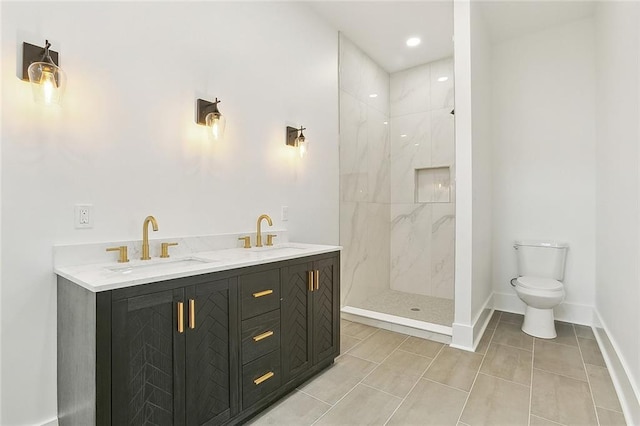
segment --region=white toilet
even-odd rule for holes
[[[511,280],[518,296],[526,305],[525,316],[522,331],[534,337],[551,339],[557,336],[555,328],[553,308],[564,300],[564,287],[562,283],[564,276],[565,263],[568,244],[550,241],[517,241],[514,245],[517,255],[518,277]]]

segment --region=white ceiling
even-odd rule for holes
[[[453,55],[453,0],[444,1],[418,0],[416,1],[311,1],[306,3],[313,10],[362,49],[378,64],[391,73]],[[534,1],[518,0],[500,1],[471,0],[477,3],[486,23],[492,42],[498,42],[538,31],[555,25],[580,19],[593,15],[596,2],[592,1],[557,0],[549,1],[542,0]],[[422,39],[422,44],[411,49],[405,45],[406,39],[415,35]]]
[[[453,0],[443,1],[315,1],[307,3],[311,8],[363,50],[378,64],[391,73],[453,55]],[[406,46],[406,39],[416,36],[423,41],[419,46],[411,48]]]
[[[480,2],[482,13],[492,41],[497,42],[518,37],[564,23],[588,17],[594,14],[596,2],[590,1],[512,1],[484,1]]]

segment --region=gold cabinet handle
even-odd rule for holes
[[[107,248],[106,251],[109,252],[114,251],[118,251],[119,253],[119,257],[118,262],[120,263],[124,263],[129,262],[128,255],[128,251],[127,246],[117,246],[119,247],[115,247]]]
[[[308,275],[309,291],[313,292],[314,290],[314,276],[313,271],[308,271]]]
[[[267,290],[265,290],[260,292],[254,293],[253,292],[253,297],[256,298],[257,298],[269,295],[273,293],[273,290],[271,289]]]
[[[272,331],[268,331],[253,337],[254,342],[257,342],[274,335],[274,332]]]
[[[196,313],[195,312],[195,300],[193,299],[189,299],[189,328],[191,329],[195,329],[196,325],[195,320]]]
[[[319,290],[319,281],[320,283],[319,274],[319,270],[315,270],[315,290]]]
[[[176,246],[179,244],[176,242],[171,243],[165,242],[163,243],[161,243],[161,253],[160,257],[163,258],[169,258],[169,247],[172,246]]]
[[[254,380],[254,384],[257,385],[258,385],[271,378],[275,375],[274,373],[270,371],[262,376]]]
[[[179,334],[184,332],[184,303],[182,302],[177,302],[177,310],[178,322],[177,326]]]

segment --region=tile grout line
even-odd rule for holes
[[[529,402],[529,407],[528,426],[531,426],[532,408],[533,385],[534,364],[535,360],[535,347],[536,339],[534,338],[532,350],[531,370],[530,379],[530,386],[529,391],[530,395]]]
[[[478,376],[486,358],[486,356],[492,343],[497,329],[501,321],[502,313],[501,313],[499,318],[494,329],[484,354],[482,354],[482,360],[475,375],[474,379],[470,388],[469,389],[468,393],[457,420],[458,423],[461,423],[461,419],[465,409],[470,397],[472,391]]]
[[[588,385],[592,403],[596,418],[596,421],[599,426],[601,424],[597,410],[597,406],[596,405],[592,387],[590,381],[589,375],[585,363],[581,347],[576,334],[576,338],[578,341],[578,348],[579,350],[582,363],[582,366],[584,370]],[[575,329],[573,326],[574,332],[575,335]]]
[[[409,335],[405,335],[405,338],[379,363],[367,374],[347,392],[339,399],[324,413],[317,419],[311,424],[311,426],[315,425],[324,417],[330,412],[345,398],[360,384],[370,375],[387,359],[409,338]],[[378,333],[381,329],[377,329],[370,337]],[[372,361],[364,360],[370,362],[376,364]],[[356,358],[363,359],[363,358],[356,357]],[[400,332],[396,334],[401,334]]]
[[[413,386],[401,401],[400,403],[387,419],[383,425],[386,426],[391,419],[396,413],[403,404],[408,397],[422,379],[424,375],[447,345],[442,343],[442,346],[438,352],[434,357]]]
[[[295,390],[304,394],[320,402],[329,406],[330,409],[332,406],[331,404],[326,401],[320,399],[300,389],[298,389],[296,388]]]

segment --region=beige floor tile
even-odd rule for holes
[[[456,425],[461,412],[463,408],[468,394],[465,392],[424,379],[420,379],[418,383],[391,418],[387,425],[422,425],[426,426],[431,425]]]
[[[488,324],[486,329],[489,330],[495,329],[499,321],[501,316],[501,312],[499,311],[494,311],[494,312]]]
[[[557,337],[553,339],[536,339],[538,340],[542,340],[559,344],[563,344],[577,347],[578,343],[573,326],[572,324],[563,322],[556,321],[555,325]]]
[[[504,322],[501,320],[497,326],[491,342],[519,348],[531,351],[533,348],[533,337],[529,336],[521,331],[521,325],[508,322]],[[504,317],[504,315],[500,318]]]
[[[346,353],[356,345],[362,341],[361,339],[358,339],[347,335],[341,334],[340,339],[340,354],[344,354]]]
[[[383,425],[402,401],[402,400],[375,389],[359,384],[355,389],[348,394],[330,410],[315,424],[320,425]]]
[[[588,383],[578,380],[539,370],[534,369],[532,389],[531,414],[563,424],[590,425],[598,425]]]
[[[623,414],[619,412],[613,411],[598,407],[597,409],[598,417],[600,422],[600,426],[626,426],[626,422]]]
[[[374,333],[378,329],[367,325],[349,321],[345,320],[341,320],[341,334],[360,339],[364,339],[368,337]]]
[[[420,376],[402,374],[398,370],[381,365],[376,368],[362,383],[400,398],[404,398],[414,386],[420,378]]]
[[[529,420],[529,388],[521,385],[483,374],[479,374],[474,384],[460,420],[464,423],[475,426],[486,425],[527,425]]]
[[[379,366],[369,375],[365,379],[363,383],[396,396],[404,398],[419,379],[429,365],[432,359],[402,351],[396,350]]]
[[[585,365],[586,364],[590,364],[599,366],[606,367],[606,365],[597,342],[598,341],[590,339],[582,338],[578,339]]]
[[[500,319],[500,322],[506,322],[516,324],[520,326],[521,327],[523,323],[524,319],[524,315],[520,314],[506,312],[502,312]]]
[[[325,402],[333,405],[348,392],[378,365],[377,364],[346,354],[336,360],[335,364],[330,368],[321,374],[315,377],[299,388],[306,393],[319,399]]]
[[[591,327],[582,325],[574,324],[575,331],[578,338],[584,338],[591,339],[595,340],[595,336]]]
[[[251,426],[268,425],[281,425],[286,426],[311,425],[327,411],[331,408],[331,406],[299,391],[295,391],[287,397],[271,407],[249,423]]]
[[[349,353],[354,356],[378,363],[382,362],[385,358],[395,350],[408,337],[405,335],[385,330],[378,330],[377,332],[367,338],[357,346],[352,349]]]
[[[445,347],[434,360],[424,376],[425,378],[466,391],[470,390],[477,372],[483,359],[482,355],[461,350],[449,347]]]
[[[494,332],[494,329],[486,329],[477,347],[475,352],[479,354],[485,355]]]
[[[579,348],[554,343],[543,340],[536,340],[534,355],[534,368],[540,369],[585,381],[587,380]]]
[[[484,359],[480,372],[493,376],[508,380],[528,386],[530,386],[531,380],[532,358],[532,352],[512,347],[496,344],[492,344],[489,348]]]
[[[607,368],[586,364],[586,368],[595,404],[598,407],[620,412],[622,411],[616,392]]]
[[[411,336],[402,343],[399,349],[416,354],[424,356],[431,358],[435,358],[435,357],[444,345],[441,343],[430,340],[420,338]]]
[[[530,426],[559,426],[557,425],[563,426],[558,423],[539,417],[531,415],[530,418]]]

